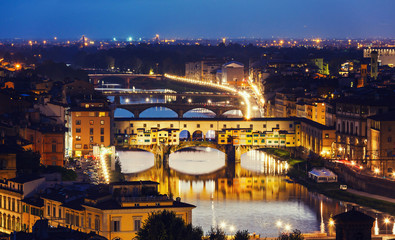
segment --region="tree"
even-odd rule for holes
[[[151,213],[148,218],[144,223],[142,228],[138,231],[137,235],[137,239],[142,240],[201,240],[203,233],[200,227],[194,227],[190,224],[186,225],[183,219],[176,217],[175,213],[170,211],[164,210],[165,211]]]
[[[226,238],[225,234],[223,230],[217,226],[218,227],[213,228],[212,226],[211,228],[207,234],[209,240],[226,240]]]
[[[300,230],[296,229],[294,229],[292,233],[281,233],[279,237],[278,236],[278,240],[303,240],[304,238]]]
[[[249,238],[249,234],[248,230],[238,230],[235,235],[234,238],[234,240],[248,240]]]

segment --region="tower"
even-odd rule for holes
[[[358,84],[357,86],[358,88],[365,87],[367,78],[367,64],[361,64],[361,71],[360,69],[361,76],[359,80],[358,79]]]
[[[376,51],[372,51],[371,54],[371,78],[374,78],[376,81],[378,74],[378,52]]]

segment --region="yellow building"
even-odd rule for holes
[[[368,167],[379,175],[383,175],[387,177],[395,177],[395,147],[394,143],[395,139],[395,130],[391,130],[395,128],[395,112],[390,112],[388,113],[380,114],[372,116],[367,118],[367,150],[366,154],[369,159],[368,163]]]
[[[40,198],[33,197],[31,198],[26,198],[22,200],[22,221],[21,230],[24,231],[28,232],[32,232],[33,225],[34,225],[36,221],[42,219],[43,215],[44,207],[43,200]]]
[[[62,226],[88,233],[92,231],[108,239],[133,239],[150,213],[164,210],[173,211],[176,215],[184,220],[188,224],[192,222],[192,210],[196,206],[181,202],[179,198],[175,201],[167,196],[158,194],[158,187],[159,183],[150,181],[135,181],[131,182],[113,183],[106,186],[93,186],[89,189],[81,189],[81,191],[71,190],[58,190],[41,196],[44,202],[44,217],[48,219],[51,226]]]
[[[180,133],[179,129],[165,128],[164,129],[152,128],[149,130],[144,129],[146,128],[138,128],[136,134],[134,134],[128,135],[129,139],[129,143],[132,145],[158,145],[162,144],[167,145],[178,145],[179,143],[179,135]],[[117,138],[117,142],[122,141],[121,138],[126,136],[123,134],[118,134]]]
[[[110,111],[105,103],[97,102],[86,102],[77,107],[70,109],[67,119],[67,127],[69,131],[66,135],[66,151],[68,155],[78,157],[86,155],[92,155],[93,151],[93,146],[97,145],[106,147],[110,146],[111,135]]]
[[[24,198],[29,196],[36,192],[39,187],[43,184],[45,180],[44,178],[28,176],[23,176],[0,182],[0,232],[3,232],[9,234],[14,231],[22,231],[22,204],[21,202]]]

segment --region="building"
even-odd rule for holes
[[[108,108],[106,103],[100,102],[83,102],[77,107],[70,108],[68,111],[66,124],[68,131],[66,134],[66,156],[80,157],[86,155],[92,155],[93,151],[93,146],[97,145],[106,147],[110,146],[111,140],[111,122],[110,109]]]
[[[337,157],[366,162],[368,154],[367,149],[367,117],[383,113],[388,112],[394,108],[392,104],[395,101],[393,93],[385,90],[369,89],[359,88],[352,95],[338,99],[336,103],[336,147],[335,151]]]
[[[378,174],[383,175],[389,177],[395,177],[395,112],[390,112],[388,113],[380,114],[368,117],[367,120],[367,149],[368,167],[372,170]]]
[[[395,64],[395,48],[366,48],[368,49],[364,49],[364,58],[372,58],[372,52],[376,52],[377,54],[378,61],[381,65],[382,66],[389,65],[387,66],[393,67]]]
[[[221,69],[223,62],[223,61],[215,59],[203,59],[205,60],[194,62],[187,62],[185,65],[185,74],[186,78],[187,78],[208,82],[217,82],[217,78],[216,77],[217,71]]]
[[[180,217],[189,225],[192,220],[192,210],[196,206],[181,202],[179,198],[175,201],[169,197],[158,193],[158,183],[150,181],[135,181],[131,182],[113,183],[109,185],[93,186],[86,186],[79,190],[68,190],[64,188],[51,191],[41,196],[44,202],[44,217],[49,220],[49,225],[65,227],[82,232],[87,233],[93,232],[108,239],[133,239],[144,222],[152,212],[166,210],[175,212],[176,216]]]
[[[179,133],[180,133],[179,129],[166,128],[164,129],[152,128],[149,130],[144,129],[146,128],[138,128],[136,133],[134,133],[130,134],[129,139],[129,144],[136,145],[158,145],[162,144],[169,145],[178,145],[179,143]],[[122,142],[122,138],[124,134],[117,134],[121,136],[116,138],[118,143],[118,144]]]
[[[15,178],[11,179],[0,182],[0,232],[3,232],[9,234],[14,231],[22,231],[22,205],[21,201],[27,197],[32,195],[42,186],[45,181],[45,178],[33,176],[22,176]]]
[[[240,87],[245,86],[243,85],[247,83],[245,81],[244,68],[244,64],[234,61],[232,61],[222,65],[222,84],[228,85],[236,87]]]
[[[336,136],[334,127],[329,127],[308,119],[301,119],[301,131],[300,144],[304,149],[308,150],[307,154],[313,153],[318,154],[324,157],[331,157],[335,146]]]
[[[63,166],[65,143],[65,134],[66,130],[64,126],[60,125],[47,125],[41,124],[39,125],[31,126],[27,128],[20,128],[20,136],[32,143],[32,151],[39,152],[41,156],[40,161],[43,165]]]

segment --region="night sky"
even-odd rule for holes
[[[157,33],[163,38],[184,38],[255,37],[259,38],[284,37],[358,38],[395,37],[395,0],[261,0],[112,0],[0,0],[0,38],[27,38],[41,39],[54,37],[76,39],[83,34],[92,39],[115,37],[119,40],[124,40],[128,37],[135,39],[141,37],[151,38]]]

